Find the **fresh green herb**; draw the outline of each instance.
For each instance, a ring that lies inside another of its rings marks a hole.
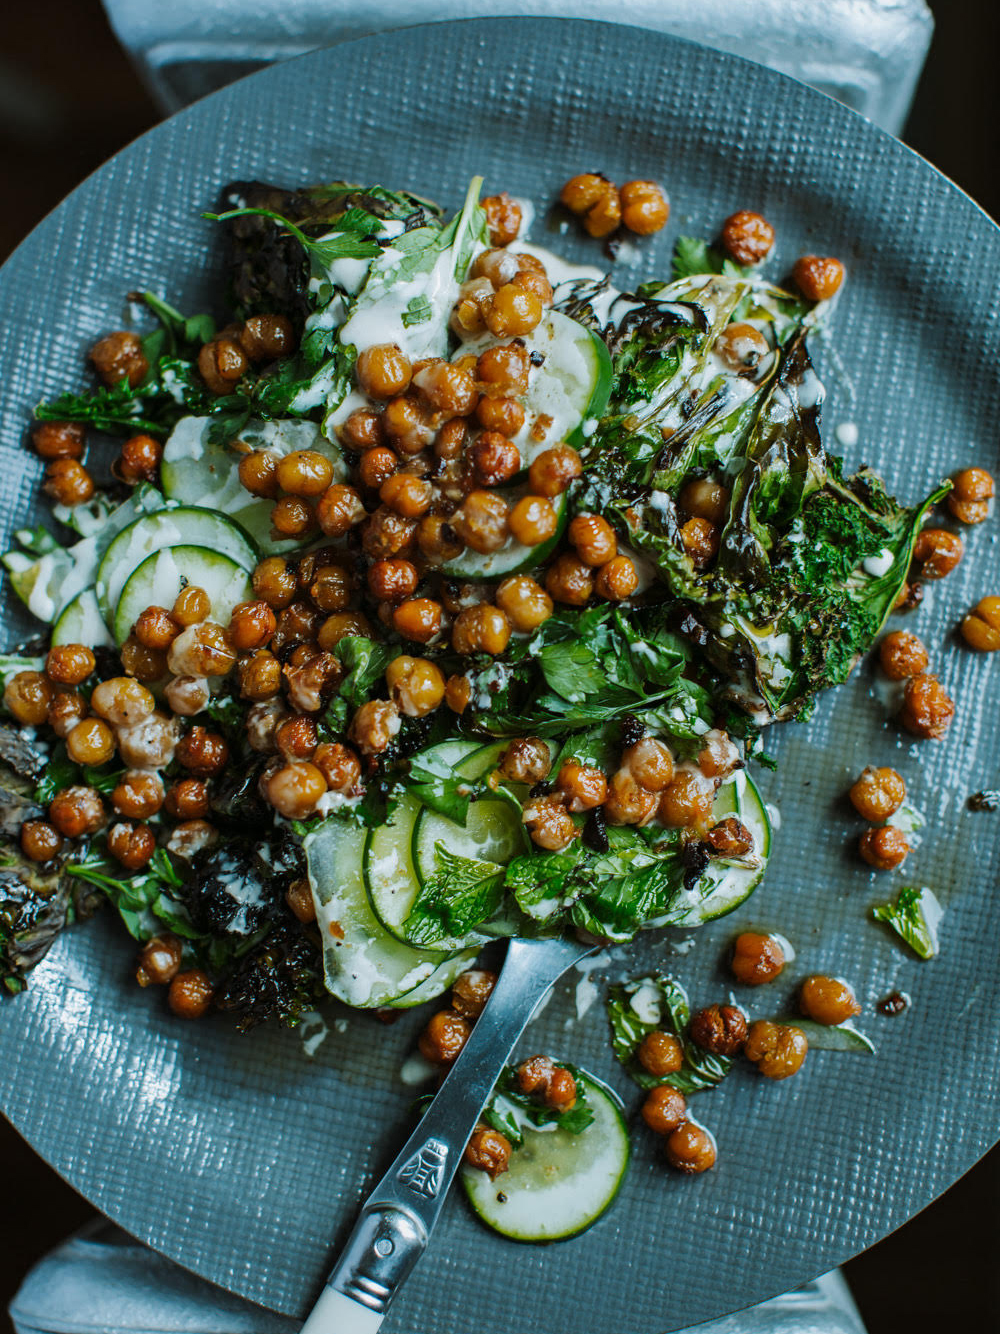
[[[63,743],[59,743],[54,749],[42,775],[35,788],[34,799],[40,805],[48,807],[57,793],[76,782],[80,771],[77,765],[69,758]]]
[[[613,1052],[639,1087],[647,1089],[667,1083],[686,1094],[714,1087],[730,1072],[734,1062],[729,1058],[706,1052],[693,1043],[689,1037],[690,1007],[685,990],[672,979],[659,975],[609,987],[606,1009],[611,1028]],[[650,1074],[638,1061],[636,1053],[646,1035],[657,1030],[671,1032],[680,1039],[683,1049],[683,1065],[679,1071],[660,1077]],[[640,990],[656,1016],[645,1020],[632,1005]]]
[[[900,889],[895,902],[876,906],[872,910],[873,919],[888,924],[921,959],[929,960],[939,953],[938,926],[944,911],[933,891],[927,887],[906,886]]]
[[[542,649],[539,660],[542,672],[550,688],[564,699],[572,703],[580,703],[590,695],[596,694],[606,683],[607,679],[594,652],[584,643],[578,640],[547,645]]]
[[[430,949],[450,939],[461,938],[494,915],[502,902],[505,868],[495,863],[470,859],[450,852],[442,842],[435,843],[435,874],[423,883],[405,924],[406,937],[413,943]]]
[[[406,309],[401,317],[403,326],[409,328],[419,324],[425,323],[433,317],[433,310],[430,302],[426,296],[418,296],[412,298],[408,303]]]
[[[724,274],[735,277],[751,277],[753,270],[741,267],[703,240],[688,236],[680,236],[675,243],[673,258],[673,276],[675,280],[683,279],[709,273]]]
[[[522,1146],[526,1131],[554,1124],[560,1129],[576,1135],[593,1123],[594,1114],[587,1101],[586,1088],[576,1067],[569,1065],[560,1065],[573,1075],[577,1085],[577,1097],[574,1106],[567,1111],[559,1111],[545,1106],[520,1091],[515,1067],[506,1067],[496,1085],[492,1096],[481,1116],[492,1128],[505,1136],[515,1148]]]
[[[118,912],[127,930],[136,940],[144,942],[156,935],[164,926],[175,934],[187,940],[200,941],[203,935],[194,926],[187,911],[177,894],[183,883],[165,850],[159,848],[145,870],[126,878],[111,873],[121,868],[100,851],[93,850],[80,862],[67,864],[66,874],[87,882],[102,891]]]
[[[336,227],[317,237],[311,237],[292,221],[271,209],[243,206],[220,214],[208,213],[201,214],[208,221],[225,222],[248,216],[261,216],[275,222],[298,241],[318,272],[323,273],[336,261],[344,259],[371,259],[380,254],[380,246],[370,235],[381,226],[379,219],[361,209],[350,209],[340,217]]]

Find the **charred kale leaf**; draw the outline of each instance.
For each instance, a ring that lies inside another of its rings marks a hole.
[[[321,953],[318,945],[297,923],[287,920],[275,926],[266,939],[238,960],[215,997],[220,1008],[237,1016],[237,1028],[244,1033],[263,1021],[276,1020],[288,1027],[294,1027],[326,994],[322,979],[323,974]]]

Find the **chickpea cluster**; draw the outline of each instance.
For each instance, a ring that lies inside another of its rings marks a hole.
[[[901,865],[911,849],[903,830],[886,822],[899,810],[906,798],[905,782],[897,771],[889,767],[868,766],[850,788],[848,798],[858,814],[875,826],[865,831],[859,839],[858,850],[861,858],[876,870],[893,870]]]
[[[669,219],[670,205],[662,187],[649,180],[632,180],[619,187],[601,173],[586,173],[573,177],[564,184],[559,195],[560,202],[572,213],[580,218],[584,228],[591,237],[608,238],[622,226],[637,235],[649,235],[661,230]]]
[[[955,713],[955,704],[935,675],[928,672],[929,656],[925,645],[915,634],[905,631],[891,631],[881,642],[878,651],[879,667],[888,679],[902,683],[902,702],[898,716],[901,725],[913,735],[923,739],[944,737]]]
[[[762,262],[772,251],[775,239],[775,229],[760,213],[743,209],[729,216],[723,224],[719,238],[722,249],[730,258],[743,267],[752,267]],[[792,279],[804,297],[810,301],[817,302],[831,299],[841,287],[845,274],[845,267],[839,259],[827,256],[805,255],[797,259],[792,270]]]

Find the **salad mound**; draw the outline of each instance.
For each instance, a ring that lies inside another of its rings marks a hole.
[[[155,293],[132,294],[157,327],[108,334],[90,352],[100,387],[38,405],[33,436],[57,519],[77,540],[61,542],[46,528],[22,529],[3,561],[14,589],[48,634],[1,660],[9,727],[0,732],[4,858],[0,899],[0,969],[12,992],[65,924],[109,898],[141,947],[139,983],[168,983],[173,1011],[193,1018],[217,1003],[245,1028],[270,1017],[292,1024],[327,991],[354,1006],[411,1006],[445,991],[493,936],[571,930],[622,942],[644,927],[708,922],[741,904],[760,882],[770,849],[769,817],[748,771],[764,722],[807,715],[816,691],[844,680],[899,597],[926,502],[906,510],[867,469],[850,478],[819,440],[820,385],[804,341],[829,307],[788,292],[682,237],[672,278],[620,294],[598,270],[569,265],[519,237],[520,207],[505,195],[481,200],[477,177],[455,217],[406,192],[338,183],[290,192],[254,181],[232,185],[216,215],[227,235],[232,323],[181,314]],[[124,438],[98,487],[102,440]]]

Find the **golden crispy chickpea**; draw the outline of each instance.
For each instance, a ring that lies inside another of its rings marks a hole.
[[[747,1036],[748,1029],[746,1017],[738,1007],[731,1005],[712,1005],[695,1012],[691,1019],[690,1032],[692,1040],[704,1050],[717,1055],[733,1056],[739,1053]]]
[[[357,524],[367,517],[359,493],[350,485],[335,483],[326,490],[319,499],[315,513],[316,519],[325,536],[336,538],[343,537]]]
[[[959,564],[964,551],[964,544],[959,536],[943,529],[933,528],[925,528],[918,534],[914,548],[913,559],[919,569],[921,577],[925,579],[938,579],[946,576]]]
[[[545,1094],[551,1082],[556,1070],[555,1064],[549,1056],[539,1054],[522,1061],[515,1070],[515,1076],[520,1093],[528,1096]]]
[[[522,343],[513,343],[488,348],[480,354],[476,366],[476,377],[487,394],[500,395],[522,395],[527,392],[531,366],[530,355]]]
[[[655,1134],[668,1135],[687,1122],[687,1104],[683,1093],[668,1083],[658,1085],[650,1089],[640,1110],[643,1121]]]
[[[600,239],[608,236],[616,230],[622,219],[622,210],[618,191],[611,182],[605,182],[603,188],[592,205],[587,210],[583,216],[583,227],[591,237]]]
[[[254,450],[241,456],[237,469],[240,484],[251,494],[257,497],[275,499],[279,493],[278,472],[278,455],[272,450]]]
[[[497,981],[497,974],[488,970],[478,968],[469,970],[459,975],[452,987],[452,1005],[455,1011],[465,1018],[474,1021],[482,1012]]]
[[[622,601],[630,597],[638,588],[638,575],[634,563],[628,556],[618,555],[599,568],[596,573],[594,588],[596,595],[608,601]]]
[[[316,749],[311,760],[321,772],[330,791],[353,794],[360,790],[361,778],[360,762],[354,751],[340,743],[322,743]]]
[[[547,568],[545,576],[545,588],[554,601],[573,606],[582,606],[588,602],[594,591],[594,572],[574,555],[563,553]]]
[[[567,534],[568,539],[580,560],[592,567],[603,566],[617,555],[617,539],[613,528],[601,517],[595,514],[579,514],[570,523]]]
[[[812,975],[802,983],[799,994],[799,1007],[806,1017],[824,1025],[838,1025],[861,1013],[861,1008],[851,987],[841,979],[820,975]]]
[[[524,426],[525,412],[523,407],[516,399],[505,397],[492,397],[484,395],[478,402],[475,413],[476,419],[486,432],[499,434],[505,437],[515,437]]]
[[[200,350],[197,361],[198,370],[210,392],[218,396],[228,394],[249,368],[249,361],[241,345],[233,339],[220,336],[205,344]]]
[[[167,673],[166,653],[146,648],[134,634],[127,638],[120,651],[122,666],[126,674],[134,677],[144,684],[158,681]]]
[[[550,748],[546,742],[535,737],[513,739],[502,755],[498,765],[501,775],[513,782],[533,785],[547,778],[551,767]]]
[[[421,517],[430,509],[433,498],[433,489],[430,482],[408,474],[395,473],[382,484],[379,493],[382,503],[399,515],[412,519]]]
[[[440,515],[427,515],[420,520],[416,531],[417,545],[422,555],[432,564],[439,564],[456,558],[464,548],[464,544],[460,539],[448,520]]]
[[[510,638],[511,624],[506,615],[500,608],[484,604],[463,609],[456,618],[452,630],[452,647],[461,654],[487,653],[494,656],[503,652]]]
[[[31,438],[34,449],[41,458],[48,461],[60,458],[82,459],[86,445],[84,428],[81,424],[73,422],[42,421],[32,431]]]
[[[163,449],[162,443],[147,434],[138,434],[129,438],[123,443],[120,453],[112,465],[112,471],[117,478],[129,485],[137,485],[142,482],[147,482],[155,485],[158,481]]]
[[[517,446],[504,435],[494,431],[483,431],[466,451],[466,456],[472,469],[473,477],[477,485],[485,487],[495,487],[511,480],[520,469],[521,459]]]
[[[559,796],[542,796],[529,801],[523,808],[522,819],[533,842],[538,846],[549,851],[562,851],[580,834],[562,800]]]
[[[733,815],[725,818],[714,825],[706,832],[705,839],[712,851],[711,855],[726,858],[737,858],[745,856],[754,850],[754,837],[749,828]]]
[[[111,826],[107,838],[108,851],[126,870],[134,872],[143,869],[151,860],[156,848],[156,840],[149,826],[145,824],[134,824],[128,821],[120,821]]]
[[[491,245],[496,246],[506,246],[517,237],[522,221],[522,211],[519,204],[505,191],[499,194],[486,197],[480,202],[485,212]]]
[[[295,714],[278,722],[274,734],[274,744],[279,754],[288,762],[312,759],[318,744],[318,736],[315,719],[305,714]]]
[[[165,794],[164,807],[168,814],[179,820],[203,819],[209,815],[211,809],[208,787],[204,781],[194,778],[184,778],[172,784]]]
[[[234,648],[242,652],[263,648],[269,642],[277,627],[277,619],[272,608],[262,599],[237,604],[233,609],[228,629],[229,638]]]
[[[547,1088],[542,1095],[542,1104],[559,1112],[569,1111],[576,1104],[578,1092],[575,1080],[571,1072],[566,1068],[557,1066],[554,1070],[552,1077]]]
[[[271,652],[262,651],[240,660],[237,666],[237,678],[241,698],[252,701],[262,701],[273,697],[279,692],[281,683],[281,664]]]
[[[31,671],[20,671],[10,678],[4,689],[4,705],[17,721],[27,726],[38,726],[46,721],[49,709],[55,696],[51,682],[43,673]]]
[[[514,575],[501,582],[496,591],[496,605],[505,613],[515,631],[526,633],[535,629],[552,615],[554,607],[552,599],[536,581],[527,575]]]
[[[743,266],[751,266],[765,259],[774,245],[775,233],[770,223],[761,214],[748,210],[739,210],[727,218],[723,224],[720,238],[723,248],[734,261]]]
[[[793,269],[793,280],[807,300],[818,302],[832,298],[842,284],[845,274],[844,264],[837,258],[808,255],[798,258]]]
[[[557,444],[539,453],[532,462],[529,469],[529,483],[533,493],[552,498],[564,492],[574,480],[582,474],[582,462],[577,451],[567,444]]]
[[[718,551],[720,539],[720,532],[716,525],[703,518],[694,517],[687,520],[681,528],[681,539],[686,553],[691,559],[696,570],[704,569],[711,563]]]
[[[745,323],[738,323],[729,325],[716,341],[715,350],[733,371],[755,371],[771,350],[766,338],[755,326]]]
[[[288,317],[278,314],[261,314],[248,317],[239,333],[239,343],[253,363],[260,363],[282,359],[294,351],[296,342],[293,326]]]
[[[211,604],[207,591],[195,585],[187,585],[180,590],[171,610],[172,619],[181,627],[191,627],[205,620],[211,613]]]
[[[400,712],[410,717],[424,717],[438,707],[444,698],[445,688],[444,677],[437,665],[427,659],[401,655],[390,662],[385,671],[385,677],[391,700],[395,703]]]
[[[893,870],[902,864],[911,849],[902,830],[892,826],[884,826],[865,831],[861,836],[858,843],[858,851],[863,860],[876,870],[885,871]]]
[[[365,553],[374,560],[396,556],[409,555],[414,547],[417,528],[417,521],[400,516],[386,506],[380,506],[368,519],[362,528],[362,547]]]
[[[705,825],[710,820],[714,796],[714,786],[693,770],[682,768],[676,772],[671,782],[661,795],[659,805],[659,818],[667,826],[673,828],[687,828]]]
[[[180,627],[173,619],[166,608],[156,605],[145,608],[136,621],[133,631],[135,637],[144,648],[156,652],[165,652],[180,632]]]
[[[473,376],[459,366],[439,359],[423,366],[413,375],[413,386],[420,392],[432,408],[451,417],[466,417],[475,409],[479,396]]]
[[[316,909],[308,879],[302,878],[291,883],[285,893],[285,902],[289,909],[298,920],[304,924],[316,921]]]
[[[467,495],[461,508],[451,516],[451,526],[465,545],[483,555],[500,549],[507,540],[509,532],[509,515],[507,503],[501,495],[485,490],[474,490]]]
[[[382,601],[397,603],[409,598],[416,590],[419,580],[417,569],[410,561],[402,558],[376,560],[369,569],[367,577],[368,585],[374,597]]]
[[[497,290],[485,314],[485,322],[490,332],[496,337],[523,336],[535,329],[542,319],[544,309],[541,299],[512,282],[504,285]]]
[[[625,183],[619,190],[622,223],[636,235],[649,235],[661,230],[668,220],[670,211],[669,203],[661,187],[653,181],[634,180]]]
[[[649,1073],[659,1078],[679,1071],[682,1067],[684,1059],[683,1045],[675,1035],[659,1030],[655,1030],[645,1035],[636,1051],[636,1057],[640,1065]]]
[[[420,1052],[431,1064],[451,1065],[460,1054],[471,1033],[471,1026],[465,1018],[451,1010],[441,1010],[433,1016],[421,1034],[417,1044]]]
[[[303,538],[315,530],[317,523],[317,515],[313,507],[305,500],[295,496],[286,495],[281,497],[272,508],[270,515],[272,536],[279,539],[292,539]]]
[[[48,810],[48,818],[52,825],[66,838],[78,838],[93,834],[105,823],[105,813],[100,796],[94,787],[75,785],[64,789],[53,798]]]
[[[543,263],[534,256],[523,254],[517,256],[518,271],[511,281],[513,285],[536,296],[545,307],[552,304],[554,292]]]
[[[292,497],[317,497],[327,490],[333,479],[333,466],[330,460],[317,450],[296,450],[282,457],[277,464],[277,478],[280,488]]]
[[[547,541],[555,535],[558,527],[558,517],[550,501],[546,497],[526,495],[519,499],[510,513],[508,522],[511,533],[516,540],[526,546],[537,546]]]
[[[374,399],[389,399],[404,393],[411,381],[412,369],[410,361],[396,344],[379,344],[367,348],[360,352],[356,365],[356,375],[360,388]]]
[[[176,936],[168,933],[161,936],[156,936],[146,942],[139,954],[136,971],[136,981],[141,986],[169,984],[179,971],[183,953],[182,944]]]
[[[471,684],[467,676],[455,674],[447,678],[445,692],[445,702],[450,710],[457,714],[461,715],[471,700]]]
[[[399,710],[393,701],[371,700],[362,705],[356,712],[349,727],[349,737],[363,754],[372,755],[384,752],[398,733],[401,725]]]
[[[662,742],[648,735],[624,750],[622,757],[622,768],[627,769],[638,784],[648,791],[656,793],[665,790],[672,780],[674,772],[673,757],[668,747]]]
[[[323,775],[317,767],[308,761],[287,763],[269,775],[262,785],[264,798],[281,815],[289,819],[304,819],[314,812],[317,803],[327,789]]]
[[[953,517],[966,524],[973,525],[983,522],[988,517],[990,501],[995,494],[994,480],[990,473],[978,467],[972,467],[961,471],[953,478],[953,488],[946,498],[946,504]]]
[[[351,573],[344,565],[322,564],[314,572],[309,587],[309,597],[318,610],[328,613],[348,609],[355,582]]]
[[[573,761],[568,761],[561,766],[556,779],[556,789],[563,797],[568,810],[572,812],[582,812],[603,804],[607,797],[608,789],[607,779],[603,772],[596,767],[577,764]]]
[[[164,785],[158,775],[140,770],[131,770],[126,772],[111,793],[111,804],[117,815],[136,820],[147,820],[157,813],[163,805],[165,794]]]
[[[419,643],[427,643],[436,638],[441,631],[442,621],[442,609],[439,603],[429,598],[408,599],[393,610],[392,617],[393,627],[401,636]]]
[[[507,1171],[512,1147],[510,1140],[501,1133],[487,1126],[479,1125],[474,1131],[463,1153],[463,1162],[472,1168],[486,1172],[492,1182]]]
[[[186,1019],[195,1019],[203,1017],[210,1008],[214,993],[209,977],[203,970],[193,969],[176,975],[169,984],[168,997],[168,1004],[172,1012],[178,1017]]]
[[[919,737],[939,739],[944,736],[954,715],[955,705],[935,675],[921,674],[906,681],[903,688],[904,693],[903,704],[898,716],[903,728]]]
[[[149,689],[129,677],[115,677],[99,683],[93,690],[90,701],[93,712],[116,727],[132,727],[151,715],[155,707],[155,700]]]
[[[560,202],[571,212],[579,216],[584,215],[605,193],[610,182],[603,175],[596,173],[585,173],[570,178],[563,186],[559,195]]]
[[[385,445],[377,445],[362,452],[357,471],[362,484],[367,489],[377,491],[395,474],[399,464],[398,456]]]
[[[604,814],[608,823],[617,826],[632,825],[645,826],[656,816],[658,804],[657,794],[650,792],[638,783],[629,769],[621,767],[611,778],[608,785],[608,795],[604,803]]]
[[[437,433],[434,445],[434,453],[438,459],[448,461],[458,459],[463,450],[468,432],[467,422],[463,419],[456,417],[444,423]]]
[[[892,768],[868,766],[849,790],[848,796],[853,806],[864,819],[874,822],[883,821],[896,812],[905,800],[906,790],[902,776]]]
[[[63,837],[53,825],[44,820],[28,820],[22,826],[20,832],[20,846],[24,856],[33,861],[41,863],[47,862],[59,854],[63,846]]]
[[[272,609],[279,610],[289,605],[293,600],[297,592],[297,582],[294,572],[283,557],[274,556],[266,558],[256,566],[252,576],[253,590],[256,598],[266,602]]]
[[[200,676],[183,675],[175,677],[167,683],[164,692],[167,703],[175,715],[186,717],[194,716],[206,708],[211,697],[211,692],[207,679]]]
[[[89,358],[102,382],[109,387],[114,387],[126,379],[130,388],[136,388],[145,378],[149,370],[149,363],[143,351],[141,338],[131,331],[116,331],[105,336],[92,346],[89,353]]]
[[[47,652],[45,674],[53,684],[75,686],[82,684],[95,669],[96,661],[91,649],[81,644],[68,644],[53,647]]]
[[[756,986],[769,983],[779,976],[785,965],[785,955],[781,943],[772,935],[750,932],[739,934],[734,944],[730,967],[736,980],[743,985]]]
[[[237,654],[227,631],[215,622],[205,621],[188,627],[174,640],[167,654],[168,669],[177,676],[203,677],[226,676],[235,664]]]
[[[87,715],[87,704],[81,695],[72,691],[58,691],[53,696],[47,710],[46,721],[58,737],[64,739],[76,724]]]
[[[981,599],[974,609],[963,618],[960,627],[961,636],[968,646],[981,652],[994,652],[1000,649],[1000,597],[992,595]]]
[[[713,1137],[707,1130],[691,1121],[687,1121],[672,1132],[667,1138],[664,1150],[668,1162],[675,1170],[687,1175],[695,1175],[711,1169],[716,1162],[717,1152]]]
[[[229,759],[229,747],[221,734],[211,732],[203,726],[195,725],[179,741],[176,748],[175,757],[181,766],[197,777],[208,778],[221,771]]]
[[[915,635],[907,631],[894,631],[885,636],[879,647],[879,660],[882,671],[891,680],[898,681],[921,674],[927,668],[929,660],[927,650],[922,641]]]
[[[320,627],[317,636],[317,641],[321,650],[330,652],[345,637],[372,638],[372,627],[368,619],[363,613],[355,611],[346,611],[335,613],[326,619]]]
[[[766,1020],[758,1020],[751,1024],[743,1050],[745,1056],[756,1065],[761,1074],[770,1079],[781,1080],[796,1074],[801,1067],[808,1052],[808,1042],[802,1030],[790,1025],[777,1024]]]
[[[94,495],[95,487],[92,477],[77,460],[69,458],[55,459],[46,466],[42,490],[58,504],[71,507],[88,502]]]
[[[691,517],[706,520],[716,526],[722,525],[728,517],[730,497],[730,492],[728,488],[707,478],[693,478],[684,485],[678,497],[678,503],[681,510]]]
[[[433,441],[434,433],[430,411],[426,404],[411,396],[400,396],[390,400],[383,412],[381,420],[383,429],[389,440],[399,452],[410,455],[419,453]]]

